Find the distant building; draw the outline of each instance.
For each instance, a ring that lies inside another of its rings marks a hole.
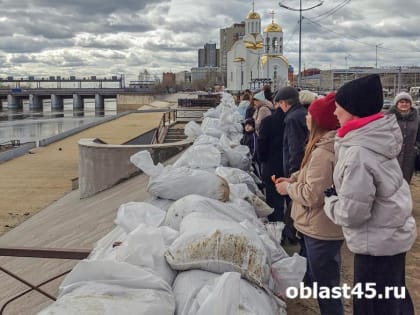
[[[219,67],[219,49],[216,48],[216,44],[210,43],[206,43],[203,49],[199,49],[198,52],[198,67]]]
[[[175,80],[177,85],[182,85],[188,87],[192,86],[191,85],[191,76],[192,76],[191,72],[187,71],[183,71],[175,73]]]
[[[176,78],[175,73],[169,72],[165,72],[167,73],[163,73],[162,78],[162,84],[167,87],[174,87],[176,83]]]
[[[191,84],[194,89],[203,90],[208,90],[212,88],[216,84],[220,84],[222,81],[222,74],[219,67],[197,67],[191,69]]]
[[[236,23],[231,26],[226,28],[220,29],[220,66],[223,77],[224,85],[226,85],[227,75],[227,54],[228,52],[236,41],[241,39],[245,34],[245,21],[240,23]]]

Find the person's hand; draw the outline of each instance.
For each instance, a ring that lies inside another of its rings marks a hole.
[[[275,185],[277,192],[281,195],[286,195],[288,194],[287,190],[287,186],[291,184],[290,183],[286,181],[281,181],[283,182],[280,182]]]
[[[281,182],[286,182],[290,183],[291,181],[291,179],[290,178],[280,177],[276,178],[276,177],[277,176],[273,175],[272,174],[271,179],[274,184],[277,184]]]

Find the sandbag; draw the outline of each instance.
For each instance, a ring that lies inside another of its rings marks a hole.
[[[179,237],[174,241],[165,254],[166,259],[173,269],[180,270],[201,269],[217,273],[221,273],[233,271],[239,272],[245,278],[261,286],[268,283],[271,260],[268,250],[255,231],[244,226],[238,223],[222,220],[203,218],[201,213],[192,213],[183,219],[181,224]]]
[[[175,240],[178,235],[178,232],[166,226],[160,227],[146,226],[148,225],[141,224],[127,236],[125,240],[120,245],[113,248],[113,255],[108,258],[116,260],[114,261],[125,262],[137,266],[146,268],[152,270],[170,285],[171,285],[176,274],[176,272],[170,268],[165,259],[164,254],[169,246]]]
[[[221,166],[216,168],[215,173],[220,176],[226,179],[229,183],[230,184],[246,184],[251,192],[255,194],[259,190],[254,180],[249,173],[237,168],[227,167],[226,167]]]
[[[188,195],[174,202],[168,210],[163,224],[179,231],[182,220],[189,214],[194,212],[208,214],[214,214],[218,219],[231,220],[238,223],[242,221],[247,220],[255,222],[257,217],[252,206],[246,203],[244,204],[240,204],[233,202],[222,202],[214,199],[196,195]]]
[[[198,314],[205,315],[229,315],[233,314],[250,315],[286,315],[286,305],[282,301],[258,287],[243,279],[240,279],[240,274],[233,272],[225,273],[221,275],[201,270],[192,270],[179,273],[174,282],[173,289],[177,305],[176,315],[194,315]]]
[[[194,121],[191,121],[187,123],[184,128],[184,133],[187,137],[187,139],[191,139],[191,140],[195,139],[201,135],[202,135],[202,131],[200,126]]]
[[[251,192],[246,184],[242,183],[237,184],[229,184],[230,194],[230,199],[232,200],[237,199],[241,199],[246,201],[252,205],[258,217],[266,217],[274,212],[274,209],[271,207],[263,200],[257,195]]]
[[[293,287],[298,288],[301,283],[306,272],[306,268],[307,266],[305,258],[296,253],[291,257],[285,258],[278,261],[273,264],[271,268],[272,278],[274,280],[274,284],[269,286],[273,287],[271,288],[276,294],[285,296],[286,289],[289,287]]]
[[[115,223],[120,226],[127,234],[134,230],[137,226],[141,224],[145,224],[151,226],[159,226],[163,221],[165,217],[166,213],[162,210],[151,204],[143,202],[128,202],[120,206],[117,213],[117,217]]]
[[[197,169],[192,169],[185,167],[175,167],[171,166],[161,167],[159,164],[154,166],[149,152],[142,151],[130,157],[130,159],[137,167],[141,169],[150,176],[148,187],[149,193],[154,196],[165,199],[176,200],[190,194],[197,194],[226,202],[229,198],[229,186],[225,179],[218,176],[211,172]]]
[[[175,313],[175,300],[170,285],[151,271],[126,263],[110,261],[91,261],[83,260],[77,264],[60,285],[60,293],[57,301],[38,314],[45,315],[59,314],[63,315],[86,314],[105,315],[123,314],[144,315],[155,314],[170,315]]]
[[[221,165],[221,155],[220,151],[214,145],[210,144],[195,144],[188,148],[182,155],[173,165],[175,167],[179,167],[183,166],[191,168],[204,169],[212,169],[217,167]]]

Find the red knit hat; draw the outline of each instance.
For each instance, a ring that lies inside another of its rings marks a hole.
[[[311,115],[313,119],[318,125],[321,128],[327,130],[336,130],[339,124],[337,117],[333,114],[336,108],[335,103],[335,98],[336,92],[332,92],[325,96],[326,97],[319,98],[313,101],[309,106],[308,110]]]

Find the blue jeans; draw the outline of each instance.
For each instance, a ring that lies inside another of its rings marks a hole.
[[[304,280],[305,285],[312,287],[313,282],[317,282],[318,288],[322,286],[330,288],[340,285],[341,254],[340,250],[344,240],[321,240],[313,238],[303,234],[303,240],[302,244],[305,248],[301,251],[306,254],[307,264],[307,271]],[[343,303],[341,298],[335,299],[324,299],[318,298],[318,302],[321,315],[344,315],[344,310]]]

